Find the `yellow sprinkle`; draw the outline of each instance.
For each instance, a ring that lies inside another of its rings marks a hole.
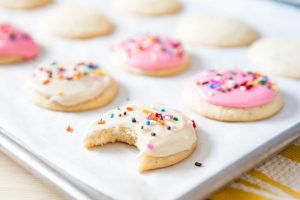
[[[143,109],[142,112],[146,114],[148,114],[150,111],[146,109]]]
[[[253,83],[253,85],[257,85],[259,83],[258,79],[256,79],[252,81]]]
[[[60,75],[56,75],[55,79],[56,77],[56,80],[62,80],[63,76],[62,78],[62,75],[58,74]]]
[[[82,77],[81,76],[80,72],[76,71],[77,72],[74,72],[73,76],[73,80],[78,80]]]
[[[80,76],[76,75],[74,75],[73,78],[73,80],[80,80]]]
[[[106,73],[102,70],[95,70],[95,73],[100,76],[104,76],[105,74]]]
[[[147,114],[151,113],[154,114],[154,112],[150,110],[144,109],[140,111],[144,112],[143,113]]]
[[[59,90],[56,92],[57,96],[63,96],[63,92]]]

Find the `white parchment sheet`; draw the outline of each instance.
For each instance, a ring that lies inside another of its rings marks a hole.
[[[120,39],[125,38],[136,33],[148,32],[174,35],[175,26],[178,18],[188,13],[205,12],[221,13],[238,17],[256,27],[262,37],[273,36],[300,35],[300,10],[296,8],[270,1],[251,0],[247,1],[227,1],[195,0],[183,1],[184,7],[183,11],[176,15],[161,17],[138,17],[121,14],[112,8],[114,1],[98,0],[56,1],[53,5],[32,11],[14,11],[0,10],[0,21],[11,22],[32,34],[39,44],[42,52],[37,60],[0,68],[0,125],[12,133],[30,147],[37,153],[65,170],[72,175],[115,199],[174,199],[185,193],[196,185],[210,177],[249,152],[263,144],[300,120],[300,82],[282,78],[272,77],[277,83],[282,92],[285,102],[284,109],[276,116],[263,121],[247,123],[224,123],[203,118],[193,113],[181,102],[181,94],[186,82],[191,75],[199,70],[217,67],[235,67],[251,69],[246,56],[247,48],[236,48],[222,49],[206,47],[199,47],[186,45],[187,50],[192,54],[192,67],[178,76],[162,78],[147,77],[128,74],[116,68],[111,67],[109,61],[109,47]],[[89,124],[94,120],[99,118],[104,112],[117,106],[133,102],[144,103],[157,103],[166,105],[180,110],[196,121],[199,140],[197,149],[189,158],[174,166],[142,174],[137,173],[135,157],[138,153],[136,149],[124,144],[110,144],[92,151],[84,150],[82,142],[82,138]],[[74,61],[89,60],[97,62],[120,83],[120,92],[116,99],[109,105],[103,108],[92,111],[77,113],[63,113],[50,111],[37,107],[26,100],[22,94],[24,84],[34,66],[46,60],[69,60]],[[59,38],[44,32],[39,25],[40,18],[47,10],[62,3],[78,3],[90,5],[106,14],[116,24],[116,30],[112,35],[89,40],[78,41]],[[64,130],[69,124],[74,128],[74,132],[69,133]],[[195,161],[202,162],[204,166],[199,168],[194,166]]]

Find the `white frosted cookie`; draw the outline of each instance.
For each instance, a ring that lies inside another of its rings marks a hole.
[[[283,38],[270,38],[262,39],[254,43],[250,48],[248,52],[248,56],[252,64],[259,70],[263,72],[275,74],[275,75],[286,76],[286,77],[300,79],[300,37],[296,38],[296,37],[287,37]]]
[[[26,86],[25,91],[28,98],[37,105],[47,109],[66,112],[73,112],[93,109],[101,107],[111,102],[117,94],[117,85],[115,81],[95,64],[82,62],[76,63],[68,63],[66,64],[53,62],[42,65],[36,68],[33,72]]]
[[[195,130],[196,126],[195,122],[187,118],[179,112],[171,109],[157,106],[146,106],[131,105],[116,108],[107,112],[90,126],[89,130],[84,140],[84,147],[89,148],[115,142],[123,142],[137,147],[139,151],[138,160],[138,168],[140,172],[166,167],[177,163],[186,158],[192,153],[196,146],[197,139]]]
[[[152,34],[141,34],[121,41],[112,48],[112,54],[111,59],[114,66],[120,67],[128,71],[133,73],[151,76],[163,76],[174,75],[186,70],[190,63],[190,57],[184,49],[182,44],[178,41],[167,36],[160,36]]]
[[[0,6],[11,9],[31,9],[43,6],[48,4],[52,2],[52,0],[0,0]]]
[[[179,1],[177,0],[119,0],[116,4],[116,6],[119,10],[134,14],[141,15],[156,16],[161,15],[165,15],[174,13],[180,10],[181,9],[181,5]]]
[[[70,38],[81,39],[90,38],[94,37],[108,34],[112,32],[113,26],[111,22],[99,12],[91,8],[86,7],[82,6],[67,5],[63,5],[55,8],[47,13],[42,19],[42,24],[45,29],[52,33],[63,37]]]
[[[275,84],[269,80],[267,76],[258,73],[246,71],[237,70],[215,69],[217,70],[212,70],[201,72],[193,76],[186,87],[183,94],[183,98],[185,102],[191,109],[204,116],[213,119],[223,121],[252,121],[259,120],[270,117],[277,113],[283,107],[283,100]]]
[[[206,45],[220,47],[233,47],[246,45],[250,44],[257,39],[258,36],[256,31],[250,26],[244,22],[234,18],[226,16],[215,14],[198,14],[184,17],[180,20],[176,31],[179,38],[186,42],[194,44]]]

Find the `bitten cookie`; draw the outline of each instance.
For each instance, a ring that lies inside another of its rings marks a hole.
[[[234,18],[215,14],[199,14],[195,15],[192,15],[185,17],[180,20],[176,31],[179,38],[185,42],[196,44],[213,46],[218,47],[231,47],[242,46],[250,44],[257,39],[258,36],[256,31],[250,26],[244,22]]]
[[[52,0],[0,0],[0,6],[11,9],[31,9],[43,6],[48,4],[52,2]]]
[[[122,41],[113,47],[112,54],[111,58],[113,65],[122,67],[124,69],[130,72],[140,74],[152,76],[165,76],[177,74],[183,71],[189,66],[190,62],[190,56],[184,50],[182,44],[178,41],[166,36],[160,36],[149,34],[142,34]]]
[[[136,146],[139,150],[138,162],[139,164],[138,170],[142,172],[154,169],[166,167],[175,164],[188,157],[194,150],[196,146],[197,139],[195,131],[196,125],[194,121],[187,119],[184,115],[177,111],[156,106],[129,106],[119,107],[109,111],[91,125],[84,141],[84,146],[87,148],[107,144],[105,143],[122,142]]]
[[[284,38],[268,38],[260,40],[254,43],[250,48],[248,54],[251,63],[259,70],[263,72],[275,74],[275,75],[286,76],[286,77],[300,79],[300,37],[296,38],[297,37],[286,37]]]
[[[91,8],[84,7],[84,6],[65,5],[55,8],[47,13],[42,19],[42,26],[47,30],[52,33],[63,37],[77,39],[85,39],[108,34],[112,32],[113,26],[111,22],[99,12]]]
[[[38,48],[37,46],[31,37],[26,33],[8,24],[0,24],[0,64],[7,64],[20,62],[31,59],[37,56],[38,52]]]
[[[138,15],[154,16],[165,15],[171,14],[177,12],[181,9],[181,5],[179,1],[177,0],[119,0],[116,4],[116,8],[122,11]]]
[[[65,64],[53,62],[54,63],[45,64],[38,67],[34,70],[25,90],[27,96],[31,101],[37,105],[47,109],[66,112],[73,112],[93,109],[101,107],[111,102],[117,94],[117,85],[115,81],[95,64],[82,62],[71,64]]]
[[[259,120],[270,117],[279,111],[283,105],[283,100],[275,84],[271,82],[267,76],[254,72],[246,72],[238,70],[229,70],[217,69],[215,70],[211,70],[199,73],[193,76],[184,91],[183,98],[187,105],[192,109],[202,115],[209,118],[222,121],[252,121]]]

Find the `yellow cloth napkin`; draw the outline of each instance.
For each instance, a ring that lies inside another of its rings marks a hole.
[[[251,171],[243,175],[238,179],[229,185],[212,195],[209,199],[214,200],[277,200],[281,199],[290,200],[300,200],[300,140],[298,140],[289,146],[279,154],[273,157]]]

